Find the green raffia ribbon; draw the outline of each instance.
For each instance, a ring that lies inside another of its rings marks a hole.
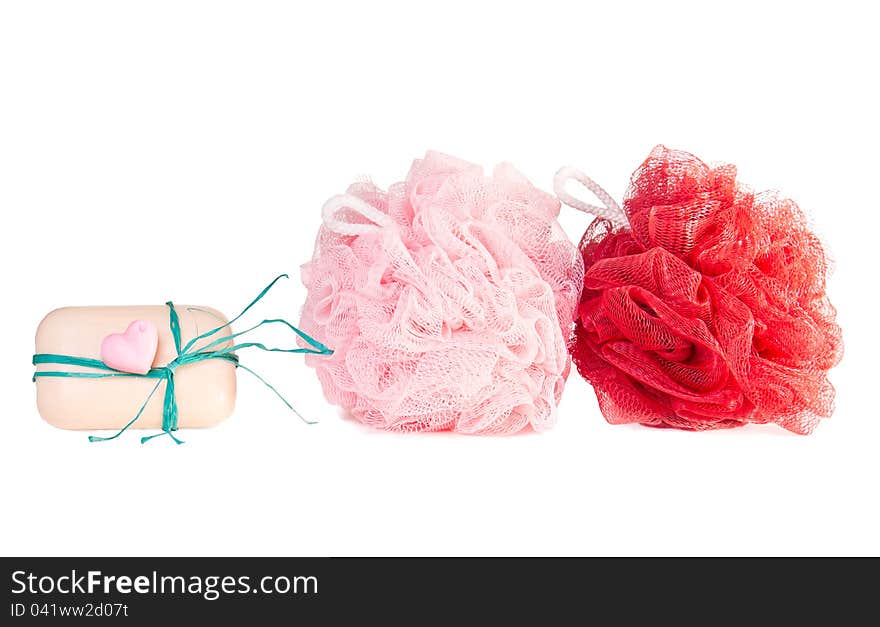
[[[212,337],[238,320],[268,293],[281,278],[289,278],[286,273],[277,277],[248,305],[234,319],[193,338],[182,347],[179,317],[172,302],[165,303],[169,309],[169,324],[177,353],[177,357],[166,365],[152,369],[144,375],[119,371],[109,367],[101,360],[74,356],[50,354],[37,354],[33,356],[33,365],[53,364],[88,367],[99,372],[38,371],[33,374],[33,382],[39,377],[61,377],[97,379],[115,377],[136,377],[158,380],[134,417],[114,435],[108,437],[88,436],[91,442],[112,440],[119,437],[138,420],[161,384],[166,382],[161,432],[141,438],[141,444],[166,433],[177,444],[184,443],[171,432],[178,430],[178,410],[175,392],[174,374],[177,369],[186,365],[212,359],[225,360],[250,373],[271,390],[295,413],[303,420],[308,423],[278,391],[255,372],[240,363],[235,351],[253,347],[267,352],[304,353],[322,355],[331,355],[333,351],[283,319],[267,319],[241,332],[224,334],[212,340],[197,350],[193,348],[196,343]],[[305,348],[284,348],[268,347],[258,342],[241,342],[222,348],[215,347],[269,324],[280,324],[286,326],[310,346]]]

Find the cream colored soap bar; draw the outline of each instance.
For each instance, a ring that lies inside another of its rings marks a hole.
[[[100,378],[36,377],[37,407],[44,420],[57,427],[82,430],[120,429],[134,417],[157,383],[156,379],[136,377]],[[132,321],[140,319],[152,321],[158,329],[159,339],[153,367],[165,366],[177,356],[169,321],[169,308],[165,306],[117,306],[113,307],[66,307],[51,312],[41,321],[36,336],[36,352],[100,359],[101,342],[108,334],[124,332]],[[230,415],[234,406],[236,391],[235,364],[221,359],[210,359],[178,367],[174,373],[179,429],[213,426]],[[212,308],[175,305],[180,322],[182,345],[199,335],[226,323],[228,319]],[[161,428],[165,382],[163,380],[133,428]],[[85,367],[51,364],[38,364],[35,371],[91,371]],[[207,339],[200,340],[193,350],[232,332],[228,327]],[[228,343],[214,346],[212,350],[227,347]]]

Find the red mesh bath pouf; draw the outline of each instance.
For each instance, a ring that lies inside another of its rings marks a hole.
[[[795,202],[768,192],[755,193],[737,181],[735,165],[710,166],[688,153],[657,146],[633,175],[622,209],[600,187],[576,169],[563,168],[555,180],[558,197],[571,206],[598,215],[579,242],[585,265],[584,287],[577,315],[572,357],[580,373],[594,386],[601,411],[609,423],[639,423],[651,426],[698,430],[735,427],[750,423],[775,423],[795,433],[808,434],[832,412],[834,391],[826,375],[842,356],[841,330],[835,321],[835,311],[825,293],[826,255]],[[590,206],[564,191],[567,180],[576,179],[593,191],[606,207]]]

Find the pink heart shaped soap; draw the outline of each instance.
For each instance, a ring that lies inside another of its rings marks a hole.
[[[123,333],[110,334],[103,339],[100,350],[101,360],[108,366],[120,371],[144,375],[150,370],[157,351],[158,341],[158,330],[152,322],[145,320],[134,320]]]

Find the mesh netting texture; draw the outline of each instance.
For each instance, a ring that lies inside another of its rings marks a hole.
[[[689,153],[657,146],[633,175],[623,206],[631,228],[614,228],[609,220],[595,219],[579,244],[586,267],[583,292],[577,316],[572,355],[579,372],[594,386],[602,413],[610,423],[639,423],[651,426],[699,430],[741,426],[748,423],[775,423],[795,433],[806,434],[833,411],[834,390],[825,375],[842,357],[841,330],[835,322],[835,311],[825,294],[826,257],[818,238],[811,233],[797,204],[769,192],[755,193],[736,181],[736,168],[730,164],[710,167]]]
[[[471,434],[511,434],[529,427],[540,431],[553,425],[558,401],[570,368],[568,347],[583,279],[582,257],[558,225],[559,201],[535,188],[510,165],[500,165],[487,177],[479,166],[431,151],[421,160],[415,160],[405,182],[393,185],[386,193],[370,183],[356,183],[348,189],[349,203],[341,202],[320,230],[312,260],[302,267],[302,279],[308,291],[300,328],[335,350],[332,356],[306,360],[316,371],[327,399],[363,423],[383,429],[402,431],[453,431]]]

